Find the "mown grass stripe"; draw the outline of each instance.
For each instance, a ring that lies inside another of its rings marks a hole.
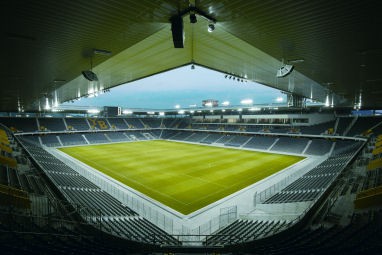
[[[98,170],[172,208],[184,214],[188,214],[267,177],[303,159],[303,157],[233,149],[167,141],[145,141],[141,142],[120,143],[60,148],[62,151]]]

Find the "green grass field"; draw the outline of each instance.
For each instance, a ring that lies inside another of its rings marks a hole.
[[[86,146],[60,148],[60,150],[96,169],[160,202],[186,215],[224,197],[244,188],[273,174],[303,159],[302,157],[232,149],[166,141],[143,141],[141,142],[133,142]]]

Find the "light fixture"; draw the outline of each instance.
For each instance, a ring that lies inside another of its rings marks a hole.
[[[109,56],[113,53],[112,52],[107,50],[101,49],[93,49],[93,54],[100,55]]]
[[[253,104],[253,100],[251,99],[244,99],[239,102],[243,105],[252,105]]]
[[[93,72],[92,71],[93,62],[92,61],[92,57],[90,57],[90,70],[88,70],[82,71],[82,76],[83,74],[84,78],[90,81],[98,81],[98,79],[97,75]]]
[[[208,30],[207,28],[208,32],[212,33],[210,32],[213,32],[215,29],[215,25],[213,23],[209,23],[208,26]]]
[[[294,59],[288,60],[286,61],[290,64],[296,64],[303,63],[305,60],[301,58],[302,59]]]
[[[46,103],[45,101],[45,110],[49,110],[52,108],[50,106],[48,97],[46,95],[45,99]]]
[[[280,78],[283,77],[284,77],[291,73],[293,71],[294,67],[295,66],[291,65],[286,64],[282,66],[277,70],[276,77]]]
[[[329,96],[329,92],[327,92],[325,103],[325,106],[328,107],[330,106]]]
[[[261,111],[261,108],[257,107],[251,107],[253,108],[249,108],[248,110],[253,112],[254,111]]]
[[[209,102],[205,103],[205,106],[208,107],[212,107],[213,105],[213,103],[212,102]]]
[[[67,81],[63,79],[62,79],[54,79],[53,82],[56,83],[62,83]]]
[[[232,79],[237,81],[238,82],[247,82],[247,75],[241,75],[229,74],[225,74],[224,78],[225,77],[227,79]]]
[[[88,108],[87,113],[93,114],[97,114],[101,112],[97,109],[89,109]]]
[[[192,71],[193,70],[195,69],[195,65],[193,63],[191,66]]]
[[[98,78],[96,74],[90,70],[84,70],[86,71],[82,71],[82,75],[85,76],[83,77],[90,81],[98,81]]]
[[[172,37],[174,45],[174,48],[184,48],[184,36],[183,21],[183,17],[188,14],[189,14],[190,23],[196,23],[197,19],[196,14],[205,19],[211,24],[212,24],[211,29],[209,25],[208,27],[209,31],[211,30],[211,33],[215,27],[214,24],[217,22],[215,18],[211,16],[207,13],[195,7],[195,4],[190,4],[190,6],[182,11],[178,11],[178,13],[170,18],[171,25]]]
[[[197,23],[197,18],[195,14],[196,13],[190,13],[190,23],[194,24]]]
[[[280,102],[278,103],[283,102],[283,98],[281,97],[277,97],[276,100],[276,102]]]

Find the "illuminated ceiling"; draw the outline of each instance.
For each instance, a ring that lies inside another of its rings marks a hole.
[[[382,55],[381,9],[375,1],[194,1],[196,6],[216,19],[216,30],[212,33],[207,32],[207,21],[199,16],[197,24],[189,24],[188,15],[184,17],[186,41],[184,49],[174,49],[172,39],[169,18],[189,6],[189,1],[70,1],[59,1],[1,1],[3,31],[2,40],[5,47],[5,58],[2,62],[1,111],[17,110],[18,102],[26,108],[36,108],[35,102],[46,95],[51,99],[56,93],[60,102],[84,95],[95,89],[105,89],[194,62],[200,65],[226,73],[232,73],[266,85],[323,101],[328,91],[334,92],[337,105],[353,106],[362,90],[364,107],[382,107],[382,75],[379,60]],[[93,48],[110,50],[113,54],[109,56],[93,55],[93,70],[101,80],[96,86],[83,78],[80,71],[90,69],[90,56]],[[276,78],[276,72],[283,58],[285,62],[303,58],[304,62],[296,64],[292,74],[284,78]]]

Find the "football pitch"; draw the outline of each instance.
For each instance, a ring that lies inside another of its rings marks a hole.
[[[267,177],[303,159],[303,157],[234,149],[158,140],[149,141],[118,143],[60,148],[60,150],[107,175],[181,213],[185,215],[195,211]]]

